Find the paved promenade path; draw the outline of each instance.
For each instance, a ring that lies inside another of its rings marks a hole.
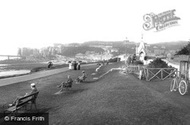
[[[0,79],[0,86],[3,86],[16,83],[21,82],[22,82],[26,81],[40,78],[52,75],[61,73],[69,70],[68,67],[64,67],[66,68],[53,69],[51,70],[41,71],[34,73],[26,75],[21,76],[13,77],[2,79]],[[82,65],[82,67],[85,66],[94,65],[96,64],[85,64],[87,65]]]
[[[180,63],[176,62],[175,63],[171,61],[169,61],[165,59],[162,59],[167,63],[169,63],[167,64],[178,69],[179,72]]]

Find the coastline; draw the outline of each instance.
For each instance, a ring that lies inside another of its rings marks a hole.
[[[10,77],[2,79],[0,79],[0,84],[1,82],[0,86],[3,86],[12,84],[22,82],[31,80],[40,78],[56,74],[69,70],[66,66],[65,68],[56,69],[41,71],[33,73],[26,74],[18,76],[16,75],[18,77]]]
[[[11,63],[4,64],[0,64],[0,79],[6,78],[19,76],[29,74],[36,72],[42,71],[43,70],[51,70],[52,69],[59,68],[67,67],[68,64],[61,63],[57,63],[52,66],[54,67],[51,67],[51,69],[48,68],[47,69],[47,64],[49,63],[45,62],[37,62],[29,63],[31,62],[27,62],[23,63],[17,63],[9,64]]]
[[[57,74],[67,71],[71,70],[67,67],[63,67],[61,68],[57,68],[45,70],[40,71],[27,74],[18,76],[16,77],[10,77],[2,79],[0,79],[0,87],[3,86],[4,86],[16,83],[28,81],[35,79],[41,78]],[[87,64],[81,65],[81,67],[92,66],[94,65],[95,66],[97,65],[94,63],[92,64]]]

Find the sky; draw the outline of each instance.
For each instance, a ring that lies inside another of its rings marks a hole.
[[[5,55],[7,54],[16,55],[19,47],[41,48],[52,45],[55,43],[80,43],[88,41],[121,41],[127,39],[131,41],[140,42],[143,33],[143,40],[147,43],[165,42],[183,40],[189,40],[190,38],[189,30],[190,26],[190,17],[189,15],[190,9],[188,0],[114,0],[44,0],[0,0],[0,44],[1,42],[0,51],[0,55]],[[181,18],[178,22],[179,25],[168,28],[162,31],[157,32],[153,29],[148,31],[144,30],[142,26],[144,24],[143,15],[151,13],[158,14],[175,8],[175,15]]]

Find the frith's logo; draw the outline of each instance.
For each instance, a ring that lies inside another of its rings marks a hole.
[[[148,30],[147,31],[152,29],[155,28],[157,32],[158,31],[159,31],[171,26],[174,26],[178,24],[178,20],[180,20],[180,18],[175,16],[174,12],[177,10],[174,9],[172,10],[166,11],[157,15],[156,15],[153,13],[147,14],[143,16],[143,18],[145,22],[143,25],[144,30]]]

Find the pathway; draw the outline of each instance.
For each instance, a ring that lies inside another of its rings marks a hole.
[[[26,81],[40,78],[52,75],[58,74],[69,70],[68,67],[64,67],[64,68],[55,69],[43,71],[41,71],[34,73],[21,76],[13,77],[2,79],[0,79],[0,86],[3,86],[12,84]],[[96,65],[94,64],[85,64],[87,65],[82,65],[82,67],[85,66]]]

